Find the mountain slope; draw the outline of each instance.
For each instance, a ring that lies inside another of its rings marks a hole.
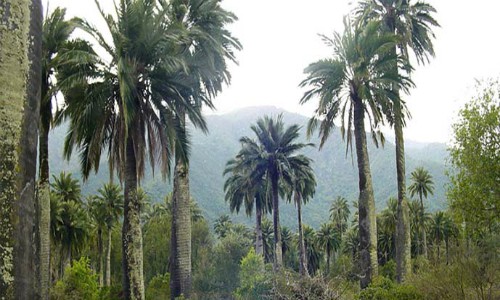
[[[289,113],[274,107],[252,107],[222,115],[210,115],[206,117],[210,134],[206,135],[191,129],[192,141],[192,151],[190,165],[190,179],[192,196],[205,212],[205,216],[211,221],[223,214],[229,214],[228,206],[224,201],[223,184],[224,180],[222,173],[226,162],[236,154],[240,147],[239,138],[245,135],[252,136],[250,126],[261,116],[266,114],[274,116],[283,112],[285,124],[289,125],[295,123],[303,126],[301,138],[305,141],[305,128],[308,118],[301,115]],[[304,208],[304,222],[316,227],[328,219],[328,210],[332,200],[338,196],[345,196],[350,202],[358,198],[358,183],[355,154],[346,154],[346,145],[341,139],[339,131],[335,131],[326,143],[321,151],[312,147],[304,153],[314,160],[313,166],[318,182],[316,195]],[[430,211],[445,208],[445,186],[448,181],[444,173],[444,161],[446,153],[444,144],[431,144],[416,148],[409,147],[407,151],[406,166],[407,176],[417,167],[422,166],[427,169],[434,178],[436,190],[427,202]],[[368,147],[377,209],[382,209],[389,197],[396,196],[395,150],[393,144],[387,142],[384,148],[377,149],[370,140]],[[63,170],[79,175],[79,164],[75,155],[69,163],[62,160],[62,147],[66,128],[60,127],[52,131],[50,138],[51,172],[56,175]],[[149,170],[141,184],[154,201],[162,201],[163,197],[171,190],[171,183],[163,181],[157,173],[154,178]],[[95,192],[110,177],[104,156],[99,173],[91,176],[82,188],[86,194]],[[294,206],[290,204],[283,204],[281,219],[284,225],[295,228],[296,219]],[[250,223],[254,220],[242,215],[234,217],[239,221]],[[318,145],[318,138],[312,138],[310,141]]]

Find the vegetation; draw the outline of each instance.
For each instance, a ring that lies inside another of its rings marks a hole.
[[[226,138],[234,144],[204,160],[207,166],[190,164],[204,148],[188,134],[193,126],[206,135],[208,124],[201,107],[215,108],[214,99],[230,81],[229,67],[241,45],[227,27],[238,19],[217,0],[125,0],[117,2],[114,13],[108,14],[95,2],[107,28],[105,33],[82,18],[66,19],[64,8],[56,8],[43,22],[40,1],[0,2],[0,95],[0,287],[0,299],[393,299],[500,299],[500,227],[498,206],[500,167],[500,86],[497,80],[479,83],[476,96],[460,111],[450,147],[449,185],[445,196],[441,176],[432,165],[405,159],[403,128],[409,115],[403,96],[413,88],[410,49],[419,64],[434,56],[432,27],[440,26],[433,16],[436,10],[425,2],[362,0],[344,21],[345,31],[322,39],[333,48],[333,57],[309,64],[300,87],[306,88],[300,104],[319,99],[314,115],[303,130],[298,116],[279,114],[256,114],[233,121],[230,135],[215,141],[208,135],[203,141],[223,147]],[[343,189],[351,180],[327,155],[349,154],[355,144],[358,193],[331,192],[331,175],[339,172]],[[61,152],[67,160],[77,151],[80,175],[59,170],[58,156],[50,153],[49,130],[61,124],[67,132]],[[395,128],[395,158],[377,155],[375,148],[385,143],[380,130],[386,123]],[[219,189],[221,206],[210,213],[203,204],[212,199],[200,191]],[[372,172],[380,163],[394,167],[393,177],[378,176],[372,181]],[[243,218],[225,214],[227,206],[231,213],[255,214],[255,221],[240,222]],[[88,40],[71,38],[74,30],[86,31]],[[380,181],[389,192],[377,202]],[[207,169],[218,164],[219,174],[210,179]],[[313,143],[302,142],[304,135],[319,142],[319,154]],[[326,143],[332,137],[343,138],[343,144]],[[101,166],[101,155],[107,154],[108,168]],[[98,184],[93,190],[82,184],[93,180]],[[61,91],[64,101],[56,104],[55,95]],[[364,127],[368,125],[373,141],[368,141]],[[153,178],[159,165],[162,182]],[[405,169],[412,170],[406,187]],[[170,181],[172,193],[167,192],[166,178]],[[340,133],[333,128],[340,121]],[[39,171],[36,182],[37,156]]]

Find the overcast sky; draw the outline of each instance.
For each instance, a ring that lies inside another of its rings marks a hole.
[[[343,31],[342,17],[352,9],[357,1],[323,0],[223,0],[223,6],[237,15],[239,19],[230,29],[240,40],[245,48],[238,54],[239,66],[231,66],[232,84],[225,88],[216,101],[217,113],[224,113],[247,106],[272,105],[311,117],[315,105],[314,101],[304,107],[297,104],[304,90],[297,87],[304,77],[303,70],[309,63],[331,56],[331,49],[323,44],[317,34],[331,35],[335,31]],[[456,119],[458,111],[474,92],[475,80],[500,76],[500,20],[498,16],[500,2],[493,0],[435,0],[429,1],[438,11],[435,17],[442,26],[435,30],[436,38],[434,42],[436,55],[429,65],[417,66],[413,79],[417,87],[406,98],[412,117],[405,130],[406,139],[427,142],[449,142],[451,138],[451,125]],[[99,26],[103,24],[99,17],[93,0],[50,0],[50,11],[57,6],[67,7],[69,17],[80,16]],[[112,0],[100,0],[104,8],[112,9]],[[43,0],[45,8],[48,0]]]

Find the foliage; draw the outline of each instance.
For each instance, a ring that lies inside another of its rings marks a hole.
[[[146,288],[146,300],[155,300],[168,299],[170,296],[170,274],[167,273],[163,275],[157,275],[152,278],[149,282]]]
[[[500,186],[499,182],[500,174],[500,83],[496,81],[487,81],[477,86],[477,94],[459,113],[459,120],[453,126],[453,143],[449,150],[451,159],[452,170],[448,173],[451,181],[448,192],[450,206],[460,220],[466,222],[467,230],[479,233],[486,230],[490,231],[495,230],[499,233],[500,197]]]
[[[87,258],[82,257],[79,261],[73,261],[73,266],[66,268],[63,279],[56,283],[51,293],[51,299],[58,300],[98,300],[99,292],[97,280],[97,275],[90,269],[89,262]]]
[[[236,290],[235,295],[237,299],[248,300],[256,300],[261,299],[267,295],[271,289],[271,279],[265,268],[263,257],[256,254],[254,248],[251,248],[247,255],[241,260],[240,285],[238,289]]]
[[[380,275],[391,280],[396,280],[396,264],[394,260],[390,260],[380,268]]]
[[[375,277],[370,285],[364,290],[360,292],[357,299],[362,300],[421,300],[425,299],[414,286],[406,285],[400,285],[395,283],[391,280],[385,277]]]
[[[341,294],[340,289],[337,289],[330,285],[330,282],[326,281],[321,277],[316,277],[312,278],[308,277],[301,277],[296,273],[288,271],[284,271],[274,275],[274,287],[272,291],[272,299],[287,300],[326,300],[341,299]]]

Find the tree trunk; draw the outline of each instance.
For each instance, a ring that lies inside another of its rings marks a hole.
[[[137,188],[138,184],[136,158],[134,144],[132,138],[128,136],[126,144],[125,178],[124,201],[124,217],[122,231],[122,250],[123,286],[125,299],[144,299],[143,264],[142,241],[142,236],[140,220],[140,203],[137,194]]]
[[[262,228],[262,206],[261,199],[260,195],[255,197],[256,217],[256,243],[255,241],[256,254],[261,256],[264,257],[263,245]]]
[[[449,265],[449,240],[447,239],[445,239],[445,243],[446,259],[446,265]]]
[[[400,104],[397,100],[394,104],[395,118],[395,122],[394,126],[395,130],[396,156],[396,164],[398,188],[397,219],[396,222],[396,250],[396,278],[399,283],[403,282],[411,271],[411,240],[408,203],[406,197],[406,185],[405,162],[404,139],[402,121],[402,116]]]
[[[377,249],[377,234],[375,210],[374,196],[367,147],[366,134],[364,126],[364,105],[357,95],[352,95],[354,103],[354,131],[356,146],[357,161],[359,178],[359,203],[358,207],[359,211],[359,226],[360,248],[360,285],[362,289],[366,288],[369,284],[374,276],[378,274]]]
[[[99,274],[98,272],[99,282],[99,287],[102,287],[104,282],[104,269],[103,256],[104,258],[103,251],[103,250],[102,229],[98,228],[97,234],[98,254],[98,266]]]
[[[107,247],[106,262],[105,281],[105,286],[109,287],[110,286],[111,286],[111,257],[112,237],[112,228],[108,227],[108,232]]]
[[[420,195],[421,213],[421,220],[422,240],[423,245],[422,246],[422,251],[423,255],[427,260],[428,256],[427,245],[426,233],[424,217],[425,213],[424,212],[424,207],[423,202],[422,195]]]
[[[301,208],[302,201],[299,193],[295,192],[295,202],[297,205],[298,228],[299,234],[299,272],[301,276],[309,276],[308,272],[307,263],[307,259],[304,242],[302,221]]]
[[[36,231],[35,196],[36,159],[38,122],[31,122],[38,119],[41,81],[41,38],[42,14],[40,1],[16,0],[0,0],[0,18],[2,22],[0,29],[0,183],[0,242],[0,294],[8,299],[40,299],[39,285],[36,276],[37,272],[36,243],[34,236]]]
[[[440,240],[438,236],[436,243],[437,247],[437,260],[439,264],[440,261]]]
[[[331,257],[330,253],[331,251],[328,245],[326,250],[327,266],[327,276],[330,272],[330,255]]]
[[[170,269],[171,275],[170,279],[171,295],[171,300],[183,295],[188,299],[190,295],[192,277],[191,276],[191,229],[190,206],[189,179],[189,166],[176,155],[176,161],[174,177],[173,197],[172,198],[173,204],[172,223]]]
[[[283,264],[282,257],[282,251],[281,232],[279,218],[279,205],[278,186],[278,182],[277,173],[272,175],[272,186],[273,208],[273,216],[274,238],[274,251],[273,270],[276,272],[280,270]]]

